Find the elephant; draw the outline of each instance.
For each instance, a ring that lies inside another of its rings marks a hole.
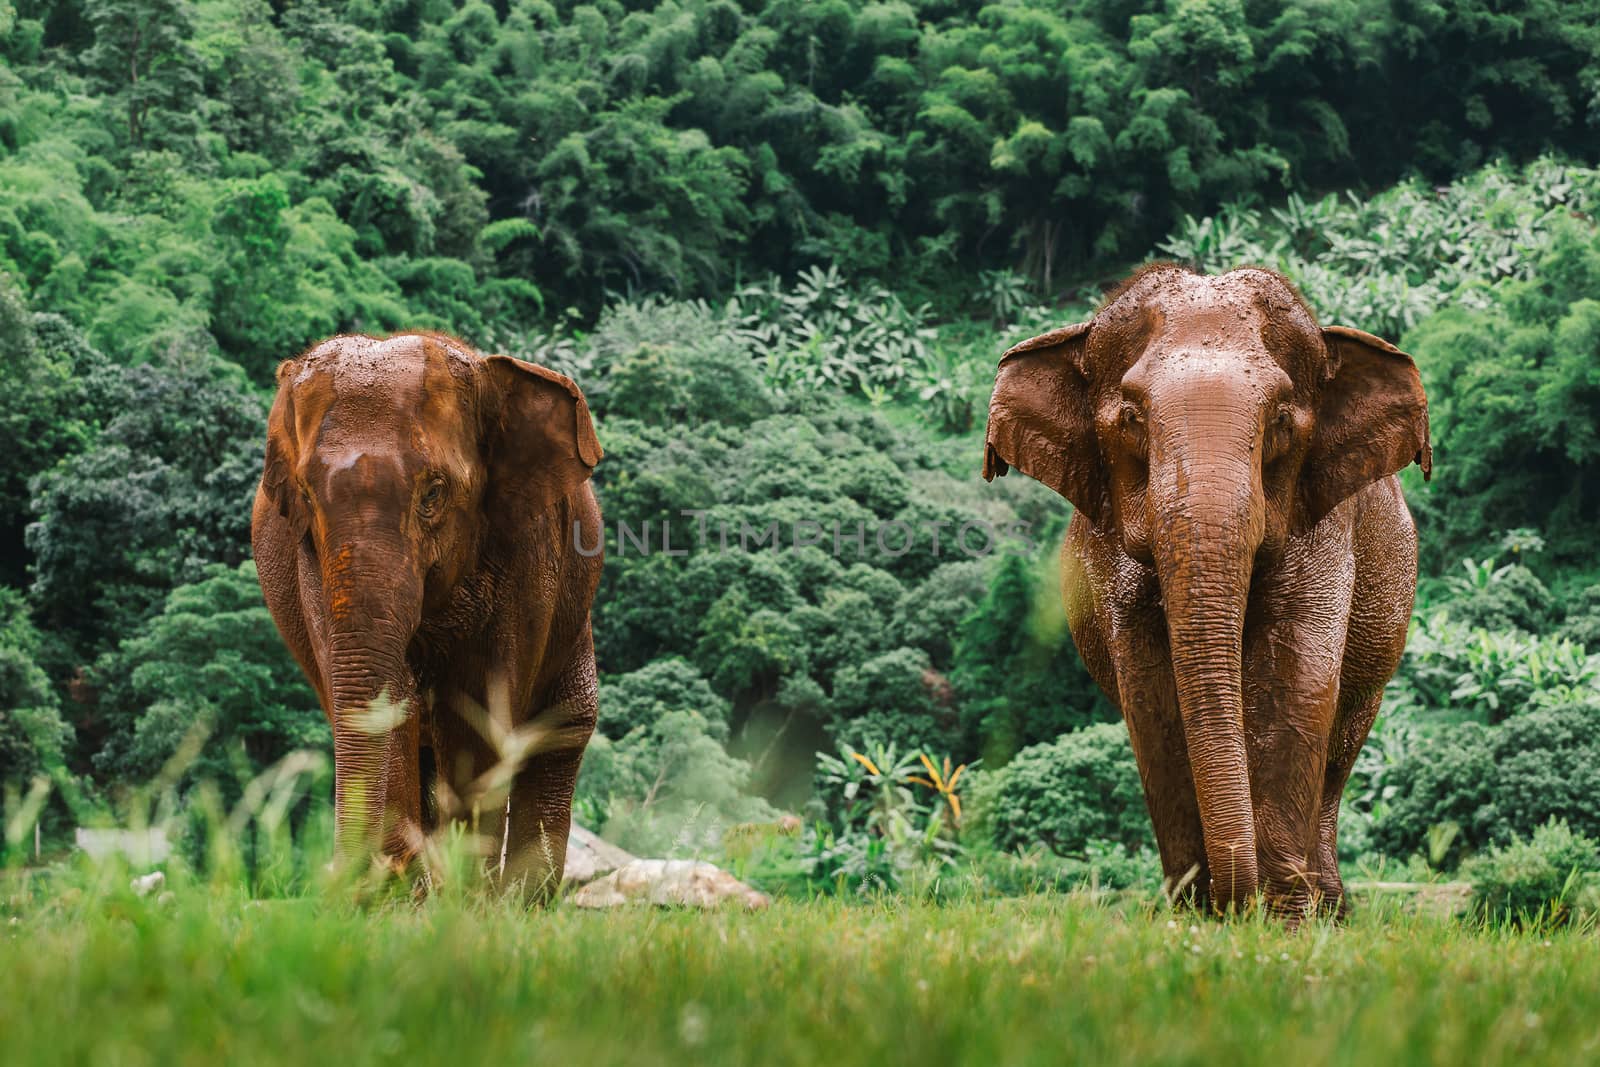
[[[549,896],[561,879],[578,768],[599,712],[590,613],[602,566],[600,509],[589,478],[602,453],[581,388],[562,374],[503,355],[483,356],[455,338],[433,332],[383,337],[338,335],[281,364],[268,421],[264,466],[253,507],[252,541],[261,586],[273,620],[318,696],[334,736],[336,853],[344,861],[374,861],[402,872],[417,858],[428,832],[445,820],[474,821],[500,883],[532,900]]]
[[[1418,540],[1396,474],[1415,461],[1428,478],[1432,465],[1426,396],[1413,360],[1389,343],[1352,327],[1322,327],[1291,282],[1269,270],[1248,267],[1213,276],[1160,262],[1140,269],[1109,294],[1090,319],[1023,341],[1001,357],[988,418],[983,476],[989,481],[1013,467],[1063,496],[1075,509],[1061,548],[1061,589],[1070,631],[1088,671],[1120,711],[1129,732],[1165,876],[1176,899],[1221,913],[1263,905],[1293,926],[1316,911],[1342,917],[1347,909],[1336,856],[1340,796],[1404,648],[1416,588]]]

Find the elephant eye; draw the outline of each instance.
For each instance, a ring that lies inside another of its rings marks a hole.
[[[428,484],[424,490],[419,500],[419,507],[424,513],[429,515],[433,514],[444,500],[445,492],[445,486],[442,480],[436,479]]]
[[[1145,432],[1145,416],[1137,405],[1130,403],[1125,403],[1120,410],[1118,416],[1124,445],[1133,458],[1144,460],[1147,443]]]
[[[1281,430],[1287,430],[1291,428],[1293,423],[1293,410],[1287,405],[1283,405],[1278,408],[1274,420],[1274,425]]]

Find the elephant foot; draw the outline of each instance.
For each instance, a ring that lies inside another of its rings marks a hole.
[[[1345,894],[1341,879],[1335,878],[1320,880],[1314,899],[1315,910],[1318,917],[1341,923],[1348,922],[1350,911],[1349,897]]]

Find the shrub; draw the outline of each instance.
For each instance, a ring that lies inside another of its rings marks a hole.
[[[1566,617],[1557,632],[1559,637],[1570,640],[1592,652],[1600,652],[1600,585],[1591,585],[1568,600]]]
[[[816,794],[811,805],[815,818],[804,834],[802,866],[820,890],[902,889],[919,874],[932,875],[955,865],[963,850],[954,835],[962,816],[959,795],[966,767],[953,767],[948,757],[939,762],[913,749],[901,749],[894,742],[868,744],[863,752],[841,744],[838,756],[818,752],[816,759]]]
[[[698,710],[669,710],[649,724],[638,726],[616,741],[596,735],[585,752],[575,803],[580,817],[620,846],[636,852],[659,855],[681,852],[697,854],[713,847],[730,824],[771,819],[777,814],[764,800],[747,794],[751,770],[748,762],[729,755],[724,748],[729,733],[725,722],[709,719]]]
[[[996,775],[1000,778],[991,795],[988,817],[993,827],[995,844],[1004,850],[1043,845],[1062,855],[1083,854],[1092,840],[1114,841],[1131,851],[1154,842],[1136,764],[1124,725],[1117,723],[1096,724],[1064,735],[1053,742],[1027,747]]]
[[[1391,794],[1373,826],[1373,843],[1395,857],[1428,849],[1431,829],[1451,822],[1459,829],[1453,840],[1430,859],[1446,868],[1454,868],[1465,854],[1530,833],[1550,818],[1565,818],[1576,832],[1600,837],[1600,778],[1591,769],[1600,765],[1600,699],[1523,713],[1494,728],[1471,722],[1446,727],[1429,736],[1413,738],[1407,753],[1387,771],[1386,790]]]
[[[599,729],[608,737],[619,740],[636,728],[652,726],[667,713],[674,711],[695,711],[710,722],[726,726],[731,709],[729,703],[714,692],[701,674],[682,657],[666,657],[652,662],[638,670],[602,681],[601,688]]]
[[[1467,577],[1451,579],[1457,594],[1448,604],[1451,617],[1470,626],[1491,630],[1516,629],[1541,634],[1550,626],[1552,598],[1549,590],[1531,570],[1519,563],[1494,567],[1492,559],[1478,562],[1469,559],[1463,562],[1468,572]]]
[[[1524,926],[1556,926],[1565,924],[1572,916],[1576,904],[1585,896],[1586,877],[1600,866],[1600,848],[1593,839],[1572,830],[1565,821],[1554,817],[1534,830],[1530,838],[1514,835],[1509,844],[1498,846],[1470,862],[1466,870],[1473,884],[1472,912],[1486,921],[1505,920]]]
[[[845,666],[835,674],[832,701],[835,717],[829,728],[837,740],[861,751],[876,743],[893,742],[912,752],[921,749],[933,751],[947,746],[953,734],[951,713],[943,705],[940,677],[932,669],[926,654],[920,650],[899,648],[869,659],[858,666]]]
[[[1420,619],[1412,632],[1396,683],[1405,700],[1428,712],[1448,712],[1451,717],[1494,723],[1531,709],[1563,705],[1600,697],[1600,655],[1591,655],[1571,640],[1556,636],[1533,636],[1517,630],[1489,630],[1455,621],[1455,604]]]
[[[36,663],[42,639],[30,620],[22,596],[14,590],[0,587],[0,785],[24,785],[36,774],[61,770],[73,741],[73,729],[62,717],[59,701],[43,669]]]

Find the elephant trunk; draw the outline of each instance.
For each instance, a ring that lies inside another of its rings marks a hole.
[[[1159,493],[1154,558],[1166,612],[1172,663],[1185,739],[1199,806],[1213,907],[1221,911],[1247,908],[1258,890],[1256,835],[1243,717],[1242,668],[1243,627],[1255,555],[1265,533],[1258,463],[1252,444],[1214,432],[1188,437],[1205,445],[1183,449],[1183,455],[1159,457],[1152,449],[1151,489]]]
[[[381,853],[402,862],[416,852],[416,832],[420,824],[417,686],[406,654],[420,620],[421,582],[403,553],[383,552],[347,541],[333,556],[325,572],[329,634],[327,672],[333,707],[336,839],[340,855],[350,860]]]

